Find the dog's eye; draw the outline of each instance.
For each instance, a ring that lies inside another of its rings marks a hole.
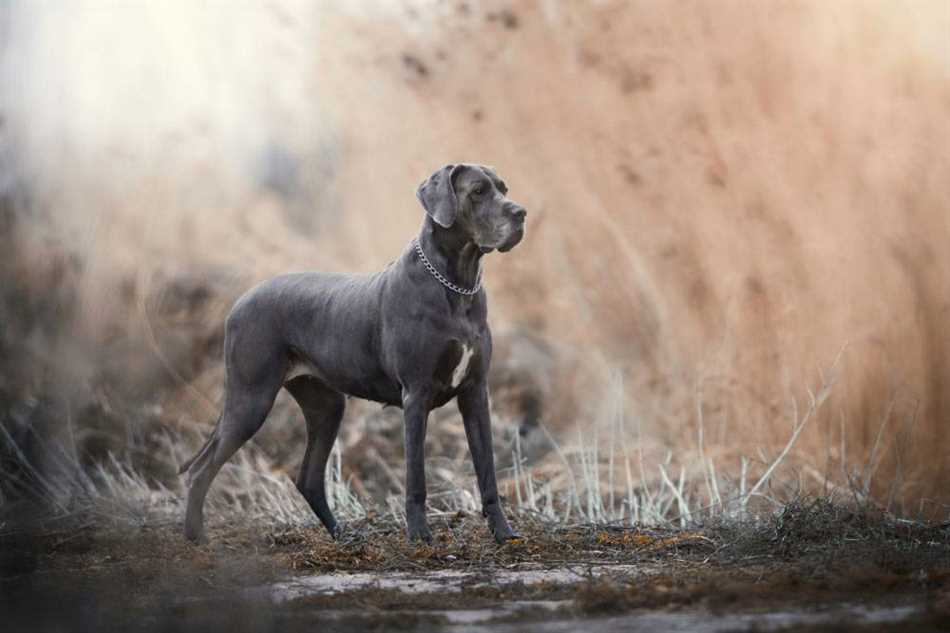
[[[472,189],[472,193],[475,195],[480,195],[484,192],[484,188],[482,184],[478,184]]]

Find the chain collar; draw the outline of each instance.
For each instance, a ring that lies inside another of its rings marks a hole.
[[[470,289],[461,287],[452,283],[437,270],[430,262],[426,256],[418,240],[414,238],[413,245],[423,264],[430,274],[445,287],[459,294],[469,296],[477,294],[481,288],[481,276],[482,272],[480,266],[474,287]]]

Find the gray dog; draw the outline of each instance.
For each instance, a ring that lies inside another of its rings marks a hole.
[[[524,234],[525,208],[506,198],[507,186],[490,167],[467,164],[445,166],[422,183],[416,193],[426,212],[420,234],[386,270],[368,275],[308,272],[278,276],[253,288],[237,301],[225,323],[225,394],[223,411],[212,434],[200,451],[181,468],[190,478],[184,533],[192,541],[203,541],[203,505],[209,487],[222,465],[260,429],[281,387],[286,388],[301,407],[307,424],[308,443],[296,486],[332,536],[339,535],[338,525],[328,506],[325,493],[325,467],[343,415],[346,395],[403,407],[405,421],[406,511],[409,540],[432,541],[425,514],[426,495],[424,445],[428,413],[457,397],[488,525],[498,543],[515,538],[499,503],[493,457],[487,377],[492,350],[485,291],[481,287],[480,257],[496,249],[504,253],[520,242]]]

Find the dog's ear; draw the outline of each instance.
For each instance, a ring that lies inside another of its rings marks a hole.
[[[439,225],[445,228],[451,227],[454,223],[458,214],[459,203],[454,187],[454,179],[457,174],[464,166],[448,164],[434,173],[420,185],[416,192],[417,196],[428,215]]]

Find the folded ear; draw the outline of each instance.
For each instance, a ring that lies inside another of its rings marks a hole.
[[[449,164],[434,173],[418,187],[416,194],[426,212],[436,223],[445,228],[451,227],[455,222],[458,212],[458,201],[453,182],[454,178],[463,165],[455,165]]]

